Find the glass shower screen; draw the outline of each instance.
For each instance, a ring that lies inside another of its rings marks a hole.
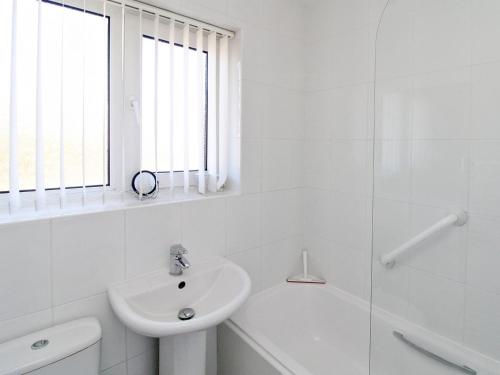
[[[370,373],[380,375],[500,374],[500,159],[500,1],[431,0],[389,0],[381,16],[376,39],[374,107],[374,170],[372,261],[372,296]]]

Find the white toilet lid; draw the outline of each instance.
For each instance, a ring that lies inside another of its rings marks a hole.
[[[55,326],[0,344],[0,375],[12,375],[29,372],[43,367],[72,355],[98,342],[101,338],[102,334],[99,322],[96,318],[90,317],[76,320]]]

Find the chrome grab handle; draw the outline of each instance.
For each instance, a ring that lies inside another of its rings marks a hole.
[[[477,371],[468,367],[469,366],[458,364],[430,351],[415,343],[410,340],[402,333],[397,331],[393,331],[393,336],[397,338],[413,349],[432,359],[433,359],[449,367],[455,368],[465,374],[472,375],[477,375]]]

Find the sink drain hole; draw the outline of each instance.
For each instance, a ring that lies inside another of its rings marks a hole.
[[[184,308],[180,310],[178,314],[178,318],[183,321],[192,319],[195,315],[195,313],[194,309],[190,308]]]
[[[45,347],[49,344],[49,340],[43,339],[35,342],[31,345],[31,349],[33,350],[37,350],[41,349]]]

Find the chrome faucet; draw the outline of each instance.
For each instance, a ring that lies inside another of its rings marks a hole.
[[[177,244],[170,247],[170,258],[169,271],[170,275],[176,275],[174,276],[182,275],[183,271],[189,268],[190,264],[188,260],[183,256],[188,252],[181,244]]]

